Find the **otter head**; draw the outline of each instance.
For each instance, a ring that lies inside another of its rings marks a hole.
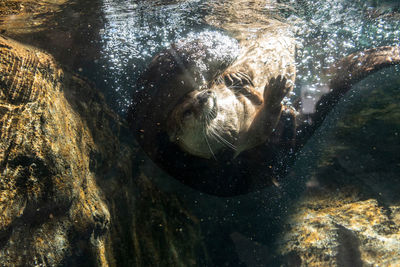
[[[167,120],[167,132],[171,141],[177,143],[184,151],[197,156],[208,158],[212,155],[207,138],[207,129],[210,122],[216,118],[218,111],[218,107],[216,95],[213,91],[209,90],[200,91],[196,90],[187,94],[173,109]]]
[[[173,109],[167,119],[167,132],[171,141],[179,145],[181,149],[190,154],[204,158],[209,158],[214,157],[224,149],[228,148],[232,150],[236,150],[234,143],[239,130],[238,111],[238,101],[232,91],[225,88],[212,88],[212,90],[198,90],[188,93]]]

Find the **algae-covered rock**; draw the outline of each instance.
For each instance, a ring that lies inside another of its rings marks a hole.
[[[198,258],[206,258],[196,220],[184,207],[176,196],[162,193],[145,177],[141,175],[134,165],[135,147],[122,120],[108,109],[103,98],[85,80],[62,69],[49,54],[1,36],[0,43],[0,224],[0,265],[5,266],[53,266],[62,265],[77,266],[154,265],[185,266],[194,265]]]
[[[36,32],[40,31],[47,27],[46,23],[53,21],[54,15],[62,10],[62,5],[72,1],[66,0],[38,1],[30,0],[6,0],[0,2],[0,18],[3,23],[1,23],[0,28],[3,31],[11,32],[17,34],[22,34]],[[8,23],[4,23],[5,20]]]
[[[306,154],[316,161],[310,169],[307,192],[295,203],[289,213],[279,244],[279,253],[285,266],[400,266],[400,180],[399,176],[400,166],[399,144],[400,124],[400,96],[398,89],[400,85],[399,70],[395,67],[372,76],[356,86],[347,104],[343,103],[336,114],[329,119],[323,129],[314,140],[315,144]]]
[[[99,190],[95,180],[95,173],[90,164],[90,157],[97,150],[92,134],[83,120],[66,99],[64,90],[67,86],[76,90],[85,89],[85,84],[80,79],[63,72],[50,56],[35,49],[21,45],[2,36],[0,43],[1,66],[0,81],[1,88],[0,99],[1,115],[0,124],[1,141],[0,139],[1,207],[2,212],[1,223],[2,241],[1,262],[6,265],[22,265],[30,263],[55,265],[72,260],[71,255],[81,256],[89,250],[103,255],[101,244],[109,226],[109,212],[104,202],[104,197]],[[89,242],[90,238],[97,245],[82,247],[79,242]]]
[[[298,262],[294,266],[351,266],[396,266],[400,264],[400,226],[398,218],[400,217],[400,205],[382,207],[376,199],[364,199],[350,188],[342,188],[336,192],[328,190],[310,193],[306,196],[297,207],[298,211],[293,214],[288,221],[288,231],[282,241],[282,250],[288,264]]]

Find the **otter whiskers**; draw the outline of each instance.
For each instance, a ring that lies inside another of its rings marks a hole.
[[[224,144],[228,147],[235,151],[236,151],[236,146],[231,143],[219,134],[217,129],[211,128],[209,132],[210,132],[211,136],[215,137],[215,140],[220,141],[220,143]]]
[[[203,129],[203,135],[207,144],[208,148],[209,148],[210,152],[215,160],[217,160],[217,159],[214,153],[213,152],[211,147],[207,138],[206,129],[207,119],[204,120]],[[207,115],[205,114],[204,113],[203,111],[203,114],[204,115]]]
[[[214,126],[215,125],[211,124],[212,118],[211,120],[210,116],[214,117],[216,116],[216,112],[217,111],[213,110],[207,114],[203,113],[205,121],[204,120],[204,124],[203,131],[206,137],[208,132],[211,137],[212,137],[219,143],[228,147],[235,151],[236,151],[237,147],[223,137],[221,135],[218,131],[218,127],[214,127]],[[206,140],[209,145],[207,137]],[[210,127],[205,127],[208,125]],[[207,133],[205,132],[207,129]]]

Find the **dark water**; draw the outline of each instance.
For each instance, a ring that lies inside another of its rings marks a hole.
[[[399,68],[393,68],[372,76],[358,85],[342,101],[298,157],[296,164],[282,186],[282,191],[271,188],[242,196],[230,198],[220,198],[200,193],[184,186],[164,174],[149,161],[143,169],[151,177],[156,177],[156,181],[163,190],[178,193],[200,220],[203,233],[212,257],[217,266],[271,266],[275,261],[269,257],[274,249],[274,243],[279,235],[280,224],[290,209],[291,204],[305,189],[307,180],[318,171],[318,163],[327,150],[334,150],[345,145],[347,149],[341,153],[355,154],[359,161],[344,164],[345,168],[356,169],[369,165],[372,157],[376,168],[391,169],[386,175],[398,175],[399,170],[396,164],[400,128],[399,113],[385,123],[365,114],[371,109],[384,109],[389,103],[396,104],[399,97]],[[355,51],[383,45],[398,45],[400,41],[400,21],[399,4],[395,1],[353,1],[345,0],[323,1],[296,1],[292,0],[273,5],[268,12],[293,25],[298,43],[297,58],[298,73],[295,91],[298,96],[305,89],[310,98],[326,85],[325,71],[337,60]],[[102,48],[101,59],[107,74],[105,80],[107,91],[105,92],[112,106],[121,114],[125,114],[131,102],[131,95],[137,79],[153,56],[174,41],[185,37],[191,33],[213,28],[204,22],[204,18],[212,10],[208,1],[162,2],[152,1],[132,2],[104,0],[105,27],[101,31]],[[388,194],[384,197],[390,199],[396,198],[390,188],[390,183],[381,183],[379,187]],[[352,182],[369,184],[369,188],[378,188],[371,179],[352,181]],[[365,143],[376,145],[382,149],[370,151],[365,147]],[[366,115],[365,125],[357,125],[357,119]],[[398,106],[388,113],[400,112]],[[371,195],[379,193],[370,190]]]

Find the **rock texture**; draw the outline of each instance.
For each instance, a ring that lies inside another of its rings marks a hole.
[[[0,17],[2,22],[6,21],[7,23],[1,23],[0,28],[1,30],[16,34],[28,34],[41,31],[45,29],[47,25],[45,24],[54,22],[54,15],[62,11],[62,5],[72,1],[66,0],[55,0],[43,2],[40,2],[32,0],[6,0],[1,2],[0,3]]]
[[[376,199],[364,199],[350,188],[341,188],[338,192],[332,191],[322,191],[307,195],[297,207],[299,211],[294,214],[288,222],[290,229],[284,238],[283,250],[287,256],[288,266],[398,266],[400,262],[400,205],[382,207]]]
[[[317,162],[310,173],[307,192],[293,205],[283,231],[279,253],[283,258],[284,266],[400,266],[400,198],[398,193],[400,189],[399,170],[399,161],[400,107],[398,103],[400,96],[397,91],[400,85],[398,69],[393,68],[370,77],[355,89],[360,90],[366,87],[371,89],[354,94],[350,104],[340,106],[343,112],[338,116],[339,120],[328,120],[332,125],[323,129],[327,132],[313,140],[320,143],[310,151],[310,158],[316,158]]]
[[[49,54],[16,42],[1,35],[0,40],[0,246],[0,266],[55,266],[59,265],[78,266],[189,266],[206,259],[199,232],[197,220],[187,211],[176,196],[160,192],[145,176],[141,175],[135,164],[136,153],[135,146],[122,121],[106,107],[104,99],[83,79],[63,70]]]

